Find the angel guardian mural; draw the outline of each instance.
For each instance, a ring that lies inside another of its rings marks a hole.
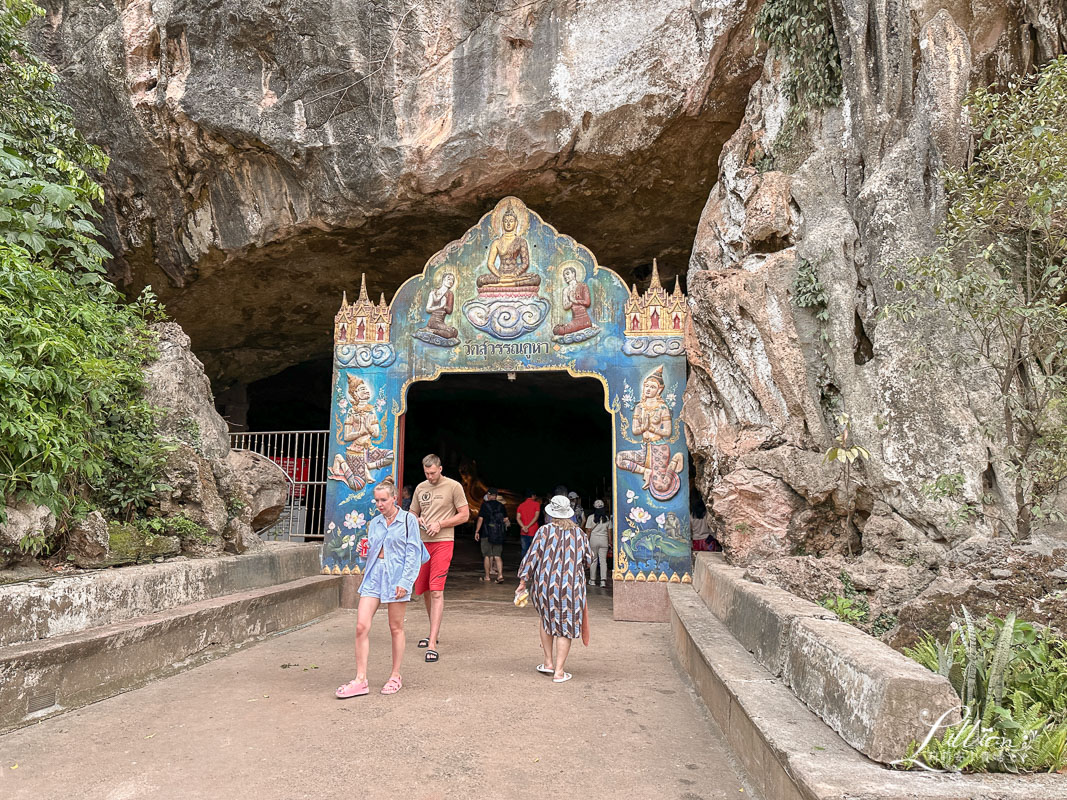
[[[346,445],[343,455],[336,455],[327,479],[341,481],[356,492],[373,481],[371,471],[392,465],[394,458],[392,451],[380,449],[372,446],[373,441],[381,436],[381,426],[374,406],[369,403],[372,397],[372,391],[367,381],[350,373],[347,377],[347,392],[341,406],[345,418],[340,433],[341,442]]]

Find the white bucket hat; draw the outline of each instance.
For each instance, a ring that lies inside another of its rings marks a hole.
[[[545,506],[545,512],[548,516],[559,519],[570,519],[574,513],[568,498],[562,495],[557,495],[551,499],[548,505]]]

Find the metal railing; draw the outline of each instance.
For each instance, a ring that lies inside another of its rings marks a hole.
[[[236,432],[230,434],[230,448],[254,451],[273,461],[286,475],[289,485],[286,507],[276,523],[259,534],[262,538],[270,540],[295,541],[322,540],[324,533],[324,524],[327,464],[329,452],[327,430],[307,431]]]

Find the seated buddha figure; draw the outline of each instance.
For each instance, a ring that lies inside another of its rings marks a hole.
[[[519,215],[510,203],[503,208],[498,227],[494,216],[494,226],[498,234],[491,244],[488,255],[487,266],[489,273],[478,276],[476,282],[477,288],[490,287],[504,289],[514,288],[536,291],[541,282],[540,276],[528,273],[531,263],[529,246],[520,229]]]

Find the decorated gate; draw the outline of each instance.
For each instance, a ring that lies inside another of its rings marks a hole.
[[[679,414],[686,377],[683,337],[689,308],[677,283],[670,292],[661,286],[656,268],[648,291],[629,290],[615,271],[599,266],[591,251],[546,223],[516,197],[506,197],[461,238],[432,256],[423,271],[403,284],[389,303],[369,299],[364,282],[355,303],[344,298],[334,326],[334,369],[323,571],[335,574],[360,573],[364,565],[366,524],[375,513],[372,488],[397,470],[401,457],[398,424],[406,408],[408,386],[417,381],[433,381],[444,373],[531,372],[554,370],[601,381],[613,423],[613,499],[616,617],[655,618],[666,594],[658,584],[690,581],[691,566],[688,500],[688,456]],[[516,423],[502,406],[496,431]],[[556,418],[566,409],[545,410]]]

